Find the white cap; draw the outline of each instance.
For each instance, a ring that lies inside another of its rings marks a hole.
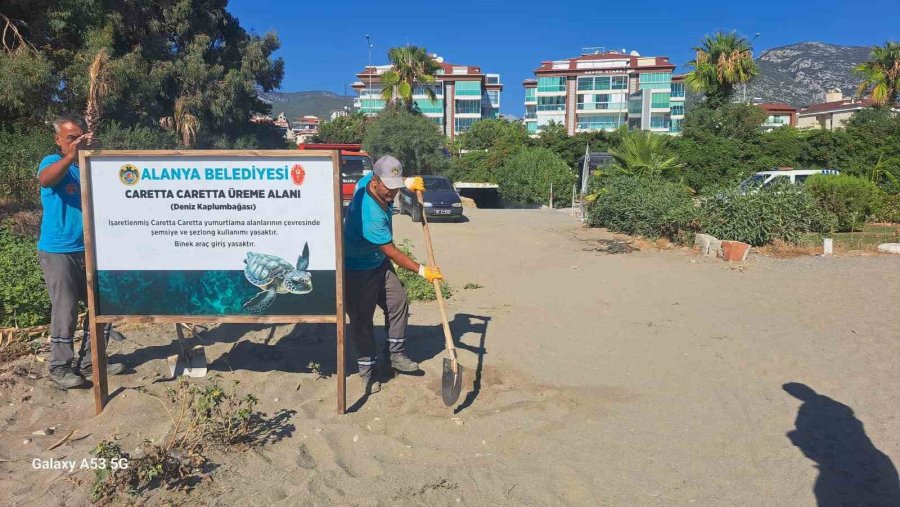
[[[378,177],[388,189],[398,189],[405,186],[404,178],[402,176],[402,166],[399,160],[394,157],[389,155],[385,155],[379,159],[374,165],[374,175]]]

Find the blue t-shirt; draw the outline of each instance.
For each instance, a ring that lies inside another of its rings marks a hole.
[[[345,266],[347,270],[368,270],[377,268],[383,263],[386,257],[379,247],[392,242],[392,204],[385,208],[381,206],[374,196],[369,193],[367,187],[372,178],[371,173],[358,181],[355,191],[354,196],[349,205],[344,225],[344,246]]]
[[[40,238],[38,244],[38,250],[50,253],[67,253],[84,251],[84,244],[80,187],[80,175],[79,168],[74,162],[69,167],[61,180],[51,187],[41,187],[41,198],[43,209]],[[62,155],[54,154],[45,157],[41,162],[37,171],[38,175],[48,166],[62,159]]]

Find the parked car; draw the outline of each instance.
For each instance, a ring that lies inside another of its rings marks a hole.
[[[421,213],[423,209],[428,218],[451,218],[462,221],[463,215],[462,200],[448,179],[441,176],[422,176],[425,186],[425,190],[423,194],[424,206],[419,206],[416,194],[404,188],[399,192],[399,210],[401,214],[409,214],[415,222],[421,221]]]
[[[801,170],[787,169],[775,169],[771,170],[758,172],[741,182],[740,188],[743,193],[747,193],[763,187],[782,183],[793,184],[803,184],[808,177],[815,174],[830,174],[835,175],[840,174],[840,171],[832,169],[805,169]]]

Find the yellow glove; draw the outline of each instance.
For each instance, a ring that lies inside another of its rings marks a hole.
[[[443,277],[438,267],[427,267],[421,264],[418,272],[419,276],[426,278],[429,282],[433,282],[436,280],[442,281]]]
[[[407,189],[413,192],[420,191],[425,191],[424,180],[420,177],[410,177],[405,179],[405,185]]]

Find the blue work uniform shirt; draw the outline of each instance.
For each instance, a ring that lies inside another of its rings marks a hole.
[[[368,190],[368,185],[372,178],[371,172],[359,180],[356,187],[353,198],[350,202],[344,224],[344,248],[345,266],[347,270],[370,270],[378,267],[385,261],[386,257],[379,247],[393,242],[392,231],[392,217],[393,205],[389,204],[385,209]]]
[[[40,191],[43,211],[40,236],[37,249],[49,253],[68,253],[84,251],[84,243],[80,186],[80,172],[77,164],[72,163],[68,168],[62,179],[52,186],[48,187],[41,187]],[[41,162],[37,171],[38,175],[50,165],[62,159],[62,155],[54,154],[45,157]]]

